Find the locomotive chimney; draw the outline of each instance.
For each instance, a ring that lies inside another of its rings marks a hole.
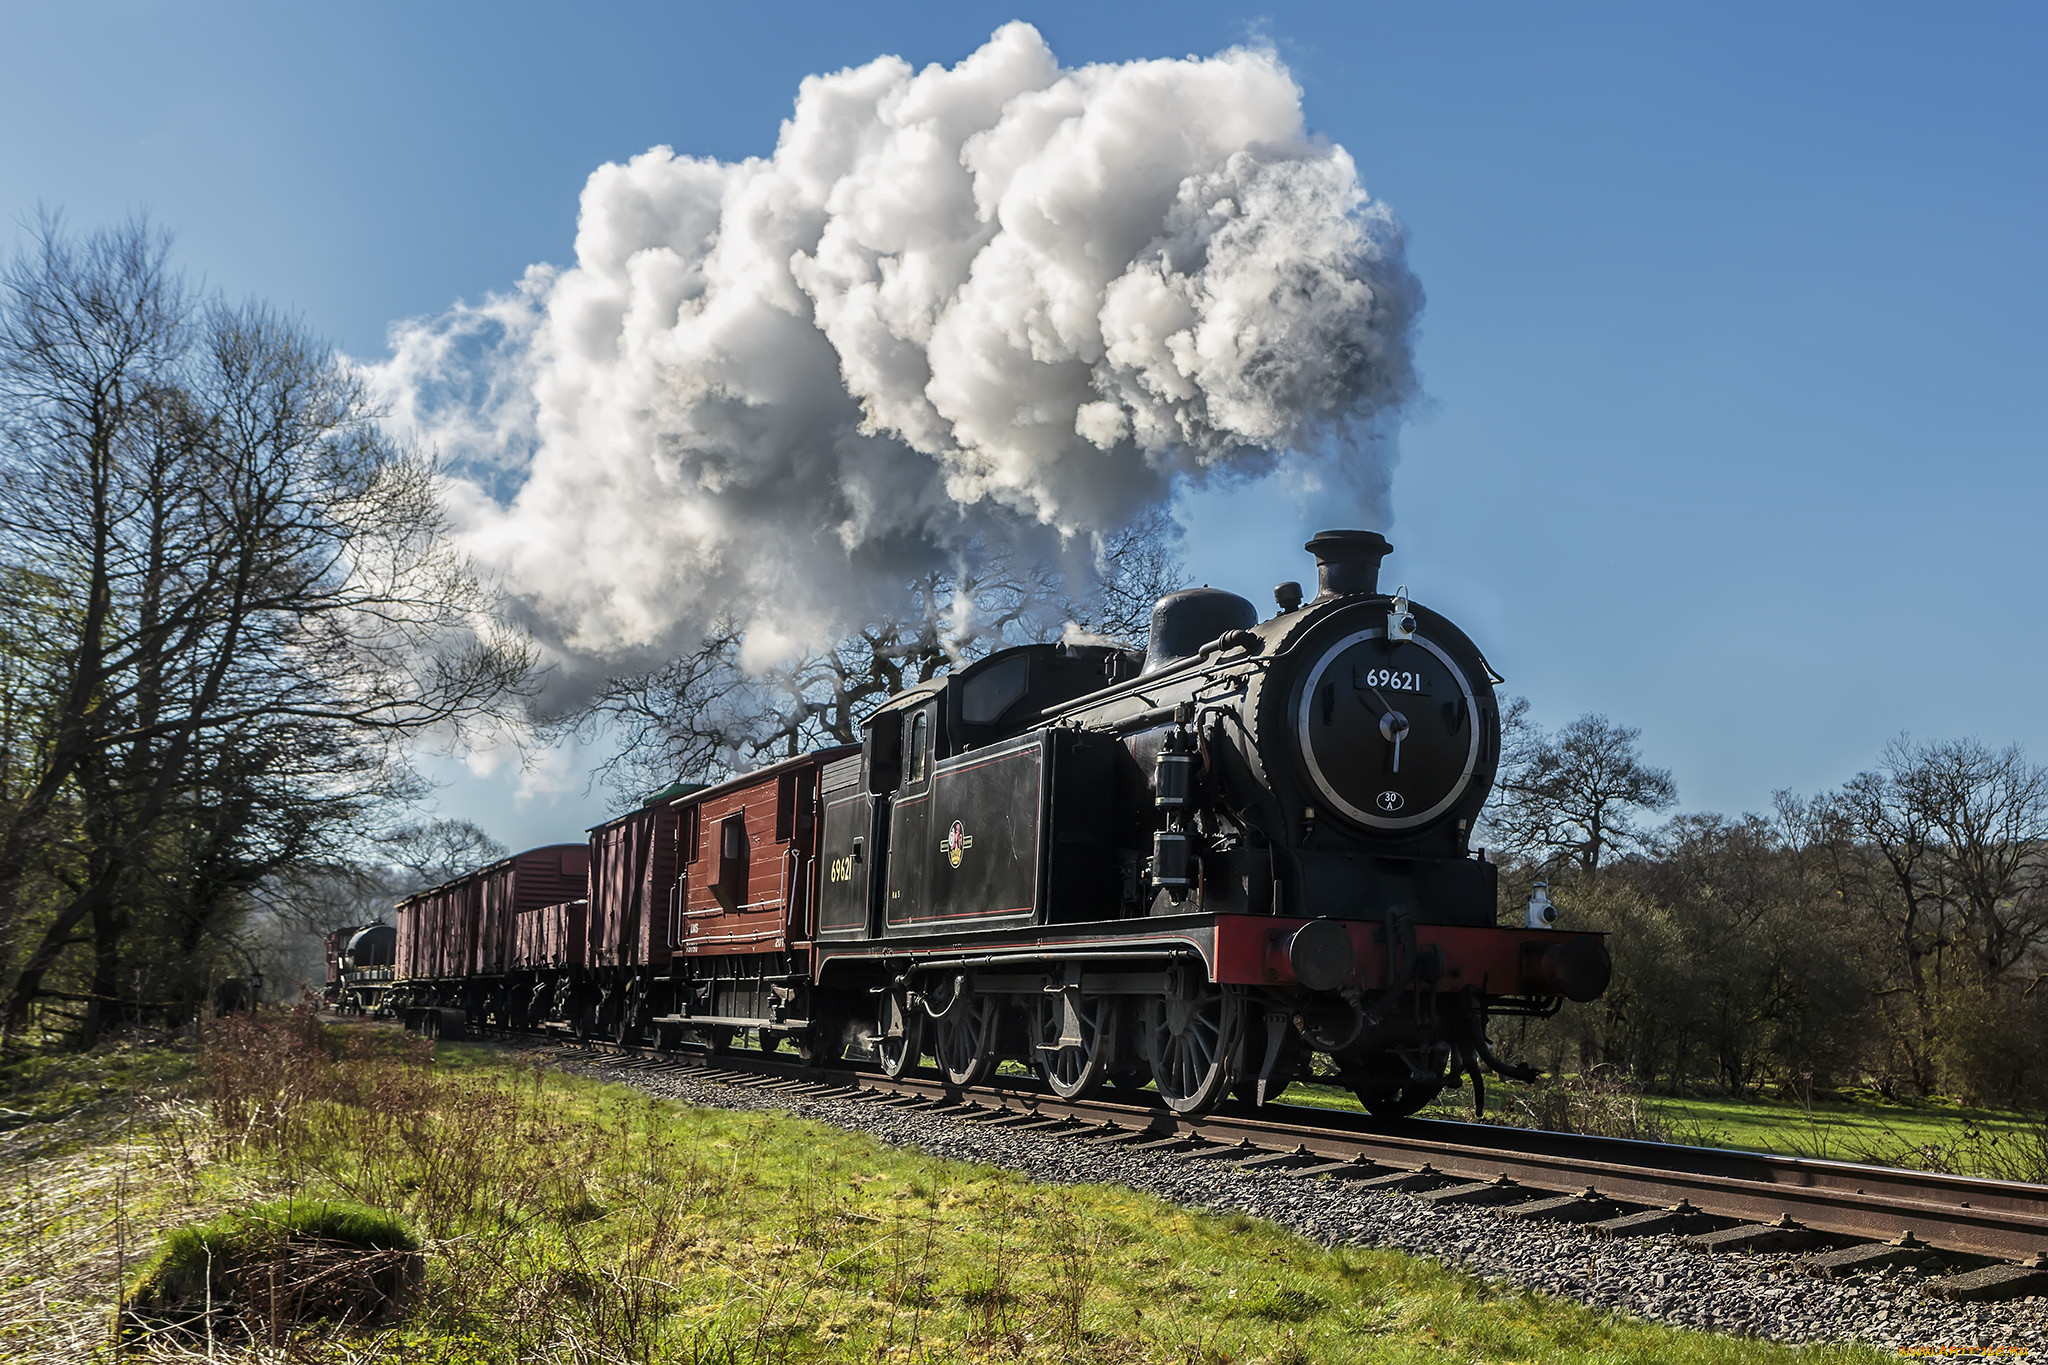
[[[1318,601],[1345,595],[1377,593],[1379,568],[1382,560],[1392,550],[1390,543],[1378,533],[1358,530],[1324,530],[1313,537],[1304,547],[1317,559],[1319,579]]]

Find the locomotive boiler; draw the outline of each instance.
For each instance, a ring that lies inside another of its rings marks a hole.
[[[1267,620],[1245,598],[1203,587],[1161,598],[1144,652],[1073,642],[1006,648],[889,699],[864,721],[861,745],[796,757],[708,788],[680,788],[594,831],[573,886],[566,853],[532,853],[561,882],[502,894],[508,915],[461,917],[518,859],[400,906],[398,1001],[443,1017],[451,1004],[491,1022],[717,1048],[747,1030],[818,1059],[853,1050],[896,1075],[929,1059],[953,1086],[979,1085],[1006,1059],[1028,1064],[1059,1095],[1150,1086],[1171,1109],[1199,1113],[1234,1095],[1257,1104],[1310,1077],[1351,1088],[1377,1116],[1412,1114],[1461,1077],[1522,1073],[1490,1052],[1488,1021],[1598,997],[1610,970],[1600,935],[1499,923],[1496,871],[1470,844],[1500,756],[1496,678],[1479,649],[1447,618],[1378,585],[1388,542],[1370,531],[1325,531],[1311,540],[1318,591],[1283,583]]]

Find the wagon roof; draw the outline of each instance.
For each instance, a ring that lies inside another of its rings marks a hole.
[[[821,764],[859,752],[859,745],[839,745],[785,759],[711,785],[697,788],[664,803],[669,807],[693,804],[753,785],[789,770],[811,764]],[[592,833],[643,818],[653,806],[641,808],[589,829]]]
[[[511,855],[447,881],[411,894],[396,902],[396,907],[402,908],[418,900],[441,893],[493,872],[509,867],[528,857],[538,854],[559,853],[566,851],[587,852],[587,845],[579,843],[563,843],[535,847]]]

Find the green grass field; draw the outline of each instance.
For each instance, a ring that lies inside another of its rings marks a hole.
[[[1873,1362],[1887,1356],[1854,1346],[1794,1349],[1662,1327],[1499,1286],[1393,1252],[1322,1248],[1257,1219],[1201,1215],[1120,1188],[1036,1186],[1011,1173],[904,1152],[832,1127],[773,1115],[694,1110],[630,1090],[535,1069],[481,1048],[444,1045],[435,1054],[390,1038],[338,1042],[275,1025],[244,1028],[207,1060],[205,1090],[171,1081],[128,1099],[126,1120],[47,1135],[38,1147],[10,1147],[22,1192],[0,1221],[0,1355],[27,1361],[84,1359],[105,1322],[114,1287],[172,1226],[283,1197],[347,1200],[402,1216],[427,1249],[425,1295],[402,1327],[347,1336],[309,1328],[260,1359],[479,1365],[503,1361],[767,1361],[1582,1362]],[[157,1344],[159,1358],[207,1358],[206,1344]]]

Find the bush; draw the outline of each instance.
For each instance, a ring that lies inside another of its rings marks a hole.
[[[1510,1106],[1511,1123],[1555,1132],[1662,1142],[1673,1140],[1669,1126],[1655,1111],[1643,1106],[1641,1089],[1613,1067],[1599,1067],[1588,1073],[1540,1079],[1515,1096]]]

